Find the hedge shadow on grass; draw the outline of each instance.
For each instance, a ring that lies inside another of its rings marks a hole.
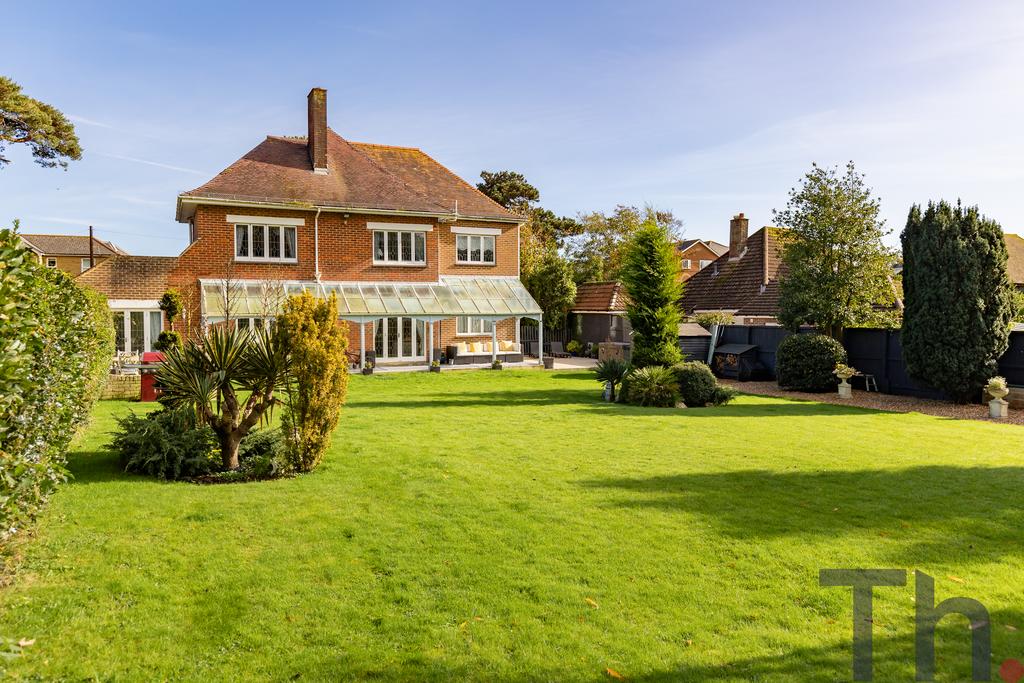
[[[972,560],[997,559],[1020,550],[1012,541],[1024,525],[1024,506],[1020,505],[1020,491],[1024,490],[1024,467],[960,467],[937,465],[895,470],[819,471],[809,472],[750,470],[629,478],[603,478],[578,482],[585,488],[617,490],[618,494],[605,503],[610,506],[685,513],[709,519],[722,535],[752,541],[786,537],[805,537],[811,542],[844,536],[870,535],[873,552],[908,567],[916,562],[947,562],[963,558]]]

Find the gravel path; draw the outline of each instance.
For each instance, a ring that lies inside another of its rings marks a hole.
[[[730,386],[743,393],[854,406],[901,413],[914,412],[954,419],[967,419],[1024,425],[1024,410],[1009,409],[1008,418],[1004,420],[993,420],[989,418],[987,405],[959,405],[942,401],[853,390],[852,399],[840,399],[837,392],[825,393],[810,393],[781,390],[775,382],[742,382],[727,380],[719,380],[723,384]]]

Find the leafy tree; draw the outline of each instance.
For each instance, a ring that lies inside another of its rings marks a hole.
[[[270,333],[222,325],[213,328],[202,337],[188,340],[183,346],[168,349],[166,359],[158,371],[158,379],[163,389],[162,402],[172,408],[186,408],[195,412],[198,422],[209,426],[218,437],[223,469],[234,470],[239,467],[238,449],[242,440],[280,401],[274,393],[284,387],[289,376],[291,358],[287,347],[277,328]]]
[[[62,113],[52,106],[27,96],[23,94],[19,85],[8,78],[0,76],[0,169],[10,162],[4,153],[7,144],[27,144],[36,162],[44,167],[67,167],[68,160],[80,160],[82,150],[72,124]]]
[[[869,324],[877,314],[877,306],[891,305],[895,297],[892,280],[893,253],[881,243],[887,232],[879,215],[880,205],[865,185],[863,175],[856,172],[851,161],[841,176],[837,167],[823,168],[816,165],[803,178],[799,187],[792,189],[785,210],[773,212],[777,224],[788,227],[784,234],[783,259],[788,271],[780,283],[779,320],[786,327],[794,331],[804,324],[814,325],[834,338],[839,338],[844,327]]]
[[[539,200],[540,194],[536,187],[528,182],[522,173],[505,170],[495,172],[481,171],[482,182],[477,184],[478,189],[499,204],[511,210],[522,210],[529,207],[535,202]]]
[[[576,285],[573,279],[571,265],[553,249],[549,249],[535,266],[522,274],[524,285],[540,306],[543,312],[545,327],[558,328],[564,323],[566,315],[574,303],[576,295]]]
[[[681,319],[678,303],[682,293],[682,285],[679,280],[679,261],[675,252],[675,243],[666,230],[650,217],[633,236],[624,251],[621,269],[621,278],[628,296],[627,314],[633,330],[632,342],[632,363],[636,368],[654,365],[671,366],[683,360],[678,341],[678,327]]]
[[[318,299],[308,292],[287,299],[275,323],[291,353],[291,380],[288,385],[288,399],[282,421],[287,444],[288,456],[296,470],[304,472],[311,471],[321,462],[328,448],[346,399],[349,375],[347,355],[348,333],[347,326],[337,324],[337,297],[333,293],[329,299]]]
[[[640,209],[636,207],[619,205],[610,216],[597,211],[580,215],[579,226],[565,241],[568,256],[574,267],[575,278],[578,283],[593,281],[618,279],[624,251],[631,238],[648,222],[652,222],[673,238],[677,238],[682,224],[669,211],[659,211],[650,206]]]
[[[910,376],[946,392],[957,402],[964,403],[976,398],[981,387],[997,370],[997,360],[1007,349],[1013,310],[1013,290],[1006,271],[1007,253],[1003,233],[998,223],[980,215],[977,207],[966,208],[943,202],[929,204],[924,213],[917,204],[911,208],[905,229],[901,235],[904,261],[903,282],[905,305],[901,338],[905,363]]]
[[[1014,287],[1012,290],[1012,294],[1011,298],[1013,314],[1012,315],[1012,320],[1016,322],[1024,322],[1024,290]]]

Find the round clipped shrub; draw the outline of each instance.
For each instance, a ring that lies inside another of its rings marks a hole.
[[[838,381],[834,373],[837,364],[847,364],[847,353],[841,344],[831,337],[821,334],[795,334],[784,338],[777,348],[777,376],[779,386],[786,389],[809,392],[823,392],[835,390]]]
[[[153,345],[157,351],[165,352],[173,348],[181,347],[182,343],[182,338],[179,332],[175,331],[167,330],[159,333],[157,340]]]
[[[674,372],[669,368],[662,366],[648,366],[632,371],[629,376],[628,401],[635,405],[654,407],[674,407],[680,400],[677,380]]]
[[[678,363],[672,368],[677,380],[681,399],[689,407],[702,407],[711,402],[717,383],[716,379],[710,368],[706,364],[696,361]]]

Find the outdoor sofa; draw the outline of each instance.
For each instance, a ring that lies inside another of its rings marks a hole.
[[[454,345],[447,346],[445,356],[448,362],[458,365],[491,363],[492,359],[491,342],[460,342]],[[496,358],[503,363],[511,363],[522,362],[524,357],[519,345],[510,341],[499,341]]]

